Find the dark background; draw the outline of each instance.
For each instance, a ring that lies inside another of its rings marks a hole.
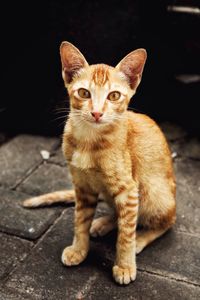
[[[72,0],[70,1],[8,1],[2,1],[0,10],[1,16],[1,71],[0,108],[0,131],[16,133],[21,132],[27,132],[43,134],[60,134],[63,128],[64,114],[55,112],[57,108],[68,106],[68,100],[62,83],[59,50],[60,41],[67,40],[77,45],[90,64],[103,62],[114,66],[129,52],[139,47],[147,48],[148,60],[144,72],[143,80],[136,95],[132,101],[132,107],[151,116],[158,121],[174,121],[196,135],[200,131],[199,110],[200,92],[199,79],[186,84],[181,76],[185,74],[199,74],[200,66],[200,18],[199,14],[176,13],[169,10],[169,6],[175,5],[198,6],[199,1],[133,1],[129,0],[91,1]]]

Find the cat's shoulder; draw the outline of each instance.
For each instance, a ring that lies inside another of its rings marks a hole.
[[[131,111],[127,111],[128,125],[128,134],[129,136],[133,136],[136,138],[148,138],[153,141],[158,140],[165,140],[164,135],[161,129],[157,123],[151,118],[145,114],[137,113]]]
[[[144,127],[148,126],[153,127],[158,127],[158,126],[154,120],[148,116],[144,114],[140,113],[137,113],[132,111],[127,111],[127,117],[130,125],[134,126]]]

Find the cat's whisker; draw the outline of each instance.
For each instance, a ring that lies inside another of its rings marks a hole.
[[[55,115],[62,114],[60,113],[65,113],[69,114],[71,112],[66,110],[62,110],[60,111],[54,112]]]
[[[60,123],[56,126],[60,127],[64,127],[66,123],[65,121]]]
[[[61,109],[70,110],[70,107],[58,107],[53,110],[55,111],[59,111],[60,109],[63,110]]]
[[[67,118],[66,114],[65,116],[60,116],[52,120],[52,121],[56,121],[62,119],[66,119]]]
[[[65,112],[70,112],[71,110],[67,108],[57,108],[59,109],[54,109],[53,111],[54,113]]]

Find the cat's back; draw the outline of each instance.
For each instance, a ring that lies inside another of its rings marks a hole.
[[[163,133],[160,128],[153,119],[152,119],[148,116],[144,114],[136,113],[131,111],[127,111],[128,127],[128,134],[131,139],[136,141],[148,144],[154,144],[157,140],[157,146],[167,145],[166,139]]]
[[[144,135],[148,133],[153,134],[155,133],[156,134],[163,136],[163,134],[161,130],[154,120],[152,119],[148,116],[144,114],[134,112],[130,111],[127,111],[127,115],[129,130],[127,131],[134,133],[138,135],[138,137],[142,137]]]
[[[128,111],[127,113],[128,123],[128,144],[130,151],[132,155],[136,159],[142,163],[149,162],[164,163],[171,164],[171,153],[167,142],[165,137],[163,133],[159,127],[156,122],[146,115],[132,112]]]

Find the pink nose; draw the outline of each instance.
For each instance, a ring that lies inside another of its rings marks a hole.
[[[103,115],[103,113],[97,112],[91,112],[91,114],[97,122],[98,120],[99,122],[99,120]]]

